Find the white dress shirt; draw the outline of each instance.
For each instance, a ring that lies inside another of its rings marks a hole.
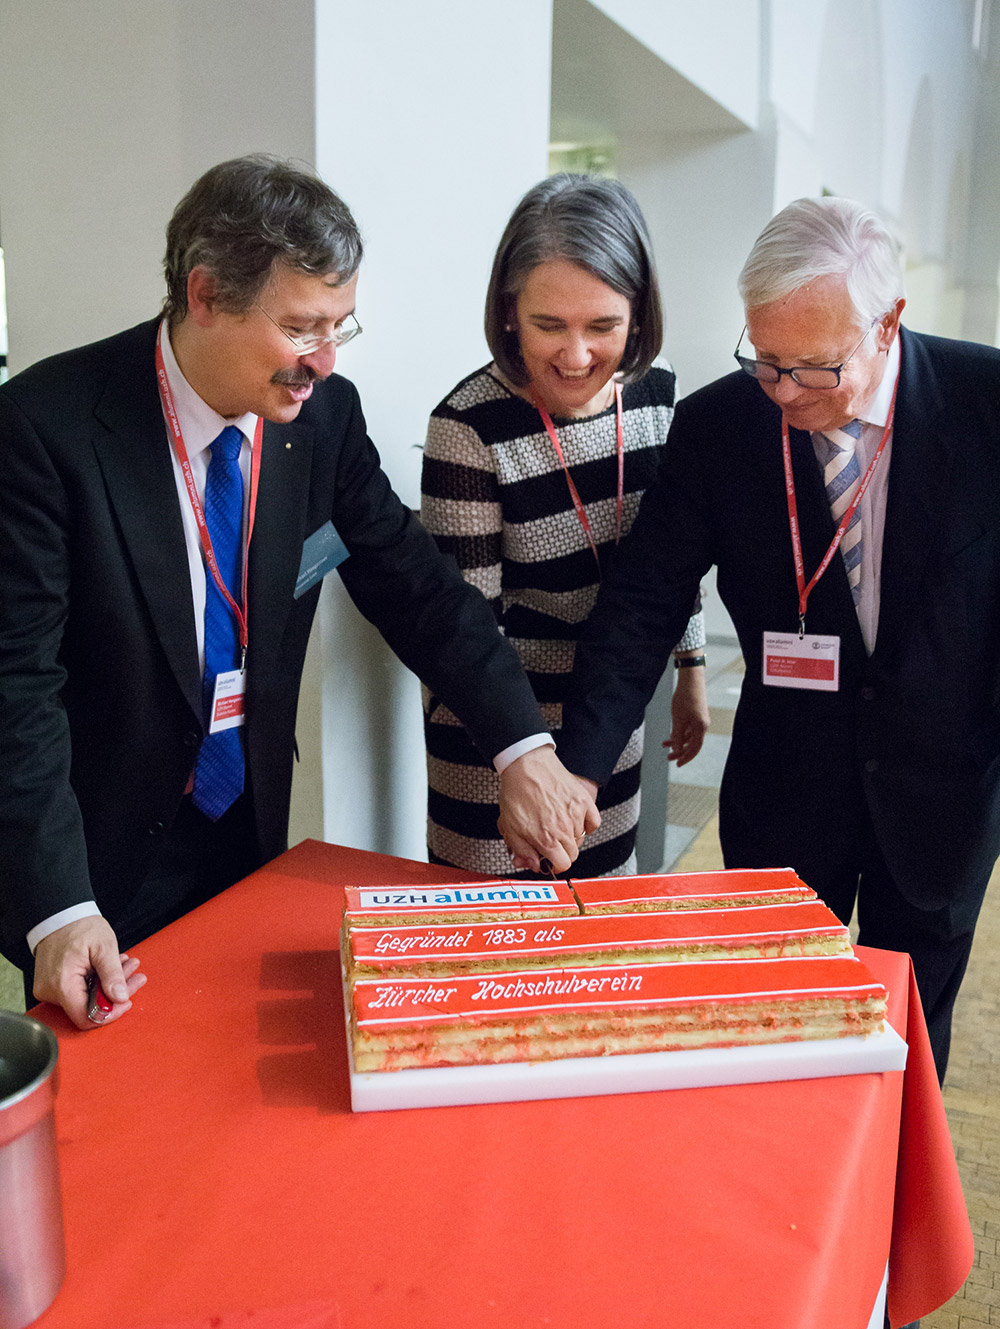
[[[247,530],[252,444],[259,417],[250,412],[230,420],[222,417],[197,394],[181,373],[170,342],[167,323],[163,321],[161,343],[164,365],[197,493],[203,504],[211,444],[227,425],[233,425],[241,430],[243,441],[239,461],[244,483],[243,508],[243,535],[244,549]],[[206,568],[196,520],[175,448],[169,446],[184,529],[193,602],[200,671],[204,672],[204,623],[206,592]]]

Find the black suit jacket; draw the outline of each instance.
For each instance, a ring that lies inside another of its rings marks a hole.
[[[1000,353],[993,348],[904,332],[882,555],[880,615],[875,649],[866,655],[842,560],[836,556],[808,600],[807,630],[841,637],[841,684],[837,694],[769,688],[761,682],[762,633],[798,630],[797,598],[782,467],[779,409],[740,371],[692,395],[678,405],[660,481],[646,493],[625,554],[602,590],[577,657],[572,698],[565,708],[560,754],[570,769],[602,782],[651,696],[702,575],[717,564],[719,592],[734,622],[747,667],[720,798],[720,832],[729,866],[793,865],[807,880],[851,852],[866,805],[884,856],[906,898],[927,909],[951,903],[973,912],[1000,846]],[[790,431],[807,580],[833,537],[833,525],[809,434]]]
[[[26,963],[25,933],[40,920],[72,904],[94,898],[112,922],[132,896],[161,834],[174,818],[204,732],[192,599],[180,512],[154,372],[155,320],[112,338],[41,362],[0,388],[0,908],[4,952]],[[356,605],[382,632],[396,653],[462,718],[487,757],[545,726],[513,651],[498,632],[490,609],[392,492],[366,431],[356,390],[336,375],[316,388],[293,424],[264,426],[256,524],[250,549],[248,686],[244,735],[262,862],[285,848],[300,674],[319,587],[292,598],[305,538],[330,519],[351,551],[339,571]]]

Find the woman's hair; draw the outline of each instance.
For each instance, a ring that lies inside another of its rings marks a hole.
[[[232,314],[245,312],[264,288],[276,259],[307,273],[322,275],[336,272],[341,285],[350,280],[360,263],[363,249],[360,232],[348,208],[328,186],[312,173],[288,162],[265,154],[256,154],[220,163],[200,177],[177,206],[168,225],[164,266],[167,288],[164,313],[173,320],[183,319],[187,312],[187,279],[194,267],[205,266],[216,279],[216,298],[221,309]]]
[[[746,310],[777,301],[821,276],[844,275],[860,328],[868,326],[892,309],[905,292],[898,245],[881,218],[860,204],[847,198],[825,197],[816,199],[800,199],[789,204],[770,221],[756,241],[738,279],[738,288]]]
[[[519,202],[506,226],[495,257],[486,298],[485,335],[496,364],[510,381],[521,387],[530,381],[521,356],[518,332],[513,326],[516,299],[533,269],[551,260],[566,260],[589,272],[631,302],[630,332],[619,369],[626,381],[638,379],[648,370],[662,345],[662,312],[651,242],[642,213],[632,194],[615,179],[560,172],[535,185]]]

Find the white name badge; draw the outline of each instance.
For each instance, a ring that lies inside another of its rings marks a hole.
[[[246,677],[245,671],[235,669],[216,676],[209,730],[210,734],[236,727],[243,726],[245,717],[245,699]]]
[[[790,633],[773,633],[764,631],[763,636],[763,655],[762,682],[768,686],[829,691],[837,691],[839,687],[839,662],[840,636]]]

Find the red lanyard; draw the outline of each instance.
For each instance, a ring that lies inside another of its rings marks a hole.
[[[531,400],[539,412],[564,472],[577,517],[600,570],[598,550],[585,509],[570,473],[551,417],[531,390]],[[620,382],[613,383],[616,404],[617,442],[617,457],[618,467],[615,544],[619,544],[622,522],[624,478],[624,456],[622,392]]]
[[[837,550],[868,487],[886,445],[892,427],[899,376],[898,371],[885,427],[879,444],[853,500],[843,516],[828,550],[810,581],[806,584],[791,459],[788,424],[782,415],[782,450],[789,520],[799,599],[799,635],[804,635],[806,607],[809,595],[827,568]]]
[[[247,617],[247,579],[249,547],[254,523],[260,467],[263,419],[258,417],[252,449],[251,476],[247,537],[242,559],[242,609],[231,595],[219,571],[207,526],[202,503],[197,491],[166,371],[161,347],[162,323],[156,341],[156,372],[161,400],[196,521],[207,568],[237,621],[239,628],[241,651],[241,668],[245,667],[248,640]]]

